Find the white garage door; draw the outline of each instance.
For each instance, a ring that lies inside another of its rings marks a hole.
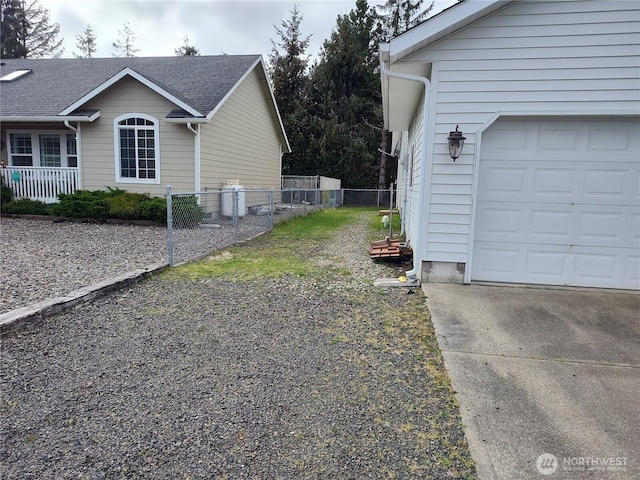
[[[478,185],[471,280],[636,289],[640,288],[640,124],[638,119],[599,120],[561,119],[499,119],[483,136]]]

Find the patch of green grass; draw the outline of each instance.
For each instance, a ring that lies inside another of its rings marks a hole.
[[[363,209],[348,207],[341,207],[337,209],[330,209],[318,211],[303,217],[297,217],[278,224],[274,228],[265,238],[267,241],[294,240],[324,240],[330,238],[333,232],[349,222],[354,220]]]
[[[183,265],[168,271],[166,275],[192,278],[213,277],[225,277],[232,281],[280,277],[285,275],[308,276],[315,272],[317,268],[309,260],[309,253],[314,247],[332,236],[337,229],[355,220],[363,209],[342,207],[337,209],[318,211],[304,217],[297,217],[276,225],[272,231],[245,244],[232,248],[203,260]],[[345,276],[351,273],[341,270],[340,274]]]

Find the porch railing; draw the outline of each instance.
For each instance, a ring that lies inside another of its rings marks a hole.
[[[78,188],[79,177],[77,168],[23,167],[6,167],[0,169],[0,174],[3,177],[5,185],[9,186],[12,190],[16,199],[27,198],[40,201],[47,203],[55,203],[58,199],[58,195],[62,193],[67,194],[74,193]]]

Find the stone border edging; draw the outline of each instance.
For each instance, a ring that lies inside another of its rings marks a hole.
[[[167,263],[159,263],[146,267],[137,269],[115,277],[73,291],[66,295],[47,299],[28,306],[18,308],[0,315],[0,338],[21,329],[28,322],[32,320],[40,320],[82,303],[92,300],[147,277],[158,273],[169,267]]]

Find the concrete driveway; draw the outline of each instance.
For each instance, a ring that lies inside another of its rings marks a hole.
[[[457,393],[466,434],[481,479],[621,479],[640,478],[640,295],[636,292],[531,288],[523,287],[477,285],[425,284],[423,288],[454,389]]]

